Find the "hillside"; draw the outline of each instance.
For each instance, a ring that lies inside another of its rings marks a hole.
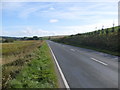
[[[104,29],[98,30],[91,32],[84,33],[80,34],[79,32],[79,34],[67,36],[59,39],[55,38],[57,39],[53,39],[54,41],[67,44],[76,46],[81,47],[92,49],[104,52],[111,54],[120,56],[120,54],[118,50],[118,37],[119,39],[118,34],[119,30],[120,30],[118,26],[114,27]]]

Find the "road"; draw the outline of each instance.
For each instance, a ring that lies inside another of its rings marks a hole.
[[[118,88],[118,58],[115,56],[110,55],[103,53],[92,50],[76,47],[68,45],[57,43],[56,43],[52,41],[47,41],[47,42],[52,50],[64,75],[67,82],[70,88]]]

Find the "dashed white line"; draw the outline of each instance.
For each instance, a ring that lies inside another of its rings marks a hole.
[[[64,83],[66,88],[69,90],[70,90],[70,88],[68,84],[66,79],[65,78],[65,77],[60,67],[54,54],[49,44],[48,45],[49,47],[54,59],[60,73]]]
[[[72,51],[76,51],[74,49],[70,49]]]
[[[94,58],[90,58],[93,60],[102,64],[107,66],[108,64],[105,63],[101,61]]]
[[[65,45],[61,45],[64,47],[65,47]]]
[[[113,59],[119,59],[117,58],[119,57],[115,58]]]

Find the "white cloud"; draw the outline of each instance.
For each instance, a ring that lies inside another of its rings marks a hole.
[[[50,23],[54,23],[58,22],[58,19],[53,19],[49,20]]]
[[[31,14],[37,11],[39,9],[35,8],[30,8],[23,10],[20,14],[19,16],[23,18],[26,18]]]
[[[2,6],[3,11],[4,9],[9,10],[18,10],[18,8],[20,8],[24,6],[25,4],[26,3],[18,2],[4,2],[3,1]]]
[[[21,37],[28,36],[26,37],[31,36],[46,36],[55,35],[55,33],[54,32],[41,29],[37,29],[34,27],[28,27],[30,26],[26,27],[23,29],[18,31],[14,31],[14,34],[13,32],[4,30],[2,34],[4,36],[12,36]]]
[[[30,16],[34,15],[34,16],[38,16],[41,17],[42,14],[44,16],[43,14],[47,14],[45,15],[46,17],[51,17],[49,15],[52,12],[55,12],[56,9],[53,7],[55,3],[45,3],[45,2],[44,3],[39,2],[34,4],[29,4],[29,3],[26,3],[26,5],[24,5],[24,7],[21,7],[22,10],[19,11],[19,15],[20,17],[25,18],[29,17]],[[23,9],[22,8],[23,8]],[[47,15],[47,16],[46,15]],[[53,15],[54,16],[54,15]]]
[[[113,26],[113,20],[100,20],[102,21],[97,22],[99,23],[86,25],[80,26],[58,26],[59,30],[60,28],[61,30],[56,32],[56,35],[68,35],[80,33],[90,32],[95,30],[97,26],[97,30],[100,29],[102,29],[103,24],[104,26],[104,28],[109,28]],[[114,20],[115,26],[118,26],[118,20],[116,19]]]
[[[81,6],[81,4],[75,5],[78,3],[61,3],[40,3],[32,4],[26,3],[28,4],[22,3],[8,3],[6,2],[4,6],[3,4],[4,9],[12,10],[16,10],[18,12],[14,12],[12,13],[17,13],[18,16],[18,13],[20,17],[25,18],[31,16],[30,20],[31,22],[33,18],[37,18],[41,20],[45,20],[49,18],[52,18],[49,20],[47,20],[51,23],[55,23],[59,21],[60,20],[64,22],[61,24],[57,23],[59,24],[58,28],[52,27],[48,25],[48,27],[45,27],[46,29],[47,30],[35,28],[33,27],[29,27],[23,28],[20,26],[13,30],[14,32],[14,33],[9,30],[9,28],[6,29],[10,32],[4,32],[4,34],[12,36],[31,36],[36,35],[41,36],[58,35],[63,35],[81,33],[87,32],[95,30],[95,27],[97,27],[97,29],[101,29],[103,24],[106,27],[104,28],[111,27],[112,27],[113,21],[114,18],[115,24],[116,26],[118,22],[117,19],[116,20],[118,14],[117,9],[113,8],[115,6],[110,6],[113,4],[108,5],[105,3],[95,3],[89,5],[85,7],[86,6]],[[32,22],[31,26],[32,25],[40,26],[40,23]],[[118,3],[114,4],[117,8],[117,4]],[[50,27],[52,31],[48,30]],[[64,24],[67,26],[62,26]],[[71,22],[67,22],[70,21],[71,19]],[[73,24],[76,23],[77,25]],[[80,24],[80,25],[77,24],[81,23]],[[21,30],[19,29],[20,27],[21,29]],[[18,31],[14,31],[16,30],[18,30]],[[19,18],[18,21],[19,23]],[[55,31],[58,30],[60,31]],[[71,23],[71,27],[70,25]],[[55,30],[52,30],[53,29]]]
[[[17,31],[14,31],[14,34],[13,31],[9,31],[5,30],[2,32],[2,35],[7,36],[47,36],[62,35],[68,35],[80,33],[90,32],[95,30],[97,26],[97,30],[102,28],[103,24],[104,26],[104,28],[108,28],[113,26],[113,20],[111,19],[107,20],[102,20],[97,23],[86,25],[81,25],[83,26],[78,25],[74,26],[56,26],[56,28],[55,28],[56,30],[48,30],[40,29],[40,27],[32,26],[17,26],[15,27],[16,29],[21,27],[21,29]],[[118,20],[116,19],[114,20],[115,26],[118,26]]]
[[[38,16],[54,18],[67,19],[80,19],[84,17],[86,18],[85,14],[86,15],[89,15],[89,19],[92,16],[97,16],[112,15],[117,15],[118,13],[117,14],[117,8],[116,9],[116,10],[109,11],[108,12],[106,8],[108,8],[108,10],[111,10],[113,7],[111,4],[109,5],[107,5],[103,3],[98,3],[89,5],[86,7],[80,6],[79,4],[79,6],[74,3],[72,4],[70,4],[71,5],[71,6],[69,6],[69,4],[70,3],[55,3],[45,4],[45,3],[43,4],[39,3],[41,4],[37,4],[29,5],[28,3],[14,2],[6,3],[8,2],[4,3],[3,2],[3,7],[4,9],[15,10],[19,12],[20,13],[18,13],[20,17],[25,18],[27,18],[29,16],[34,15]],[[93,11],[95,8],[102,9],[103,7],[103,10],[99,10]],[[57,8],[56,10],[54,6],[57,6]],[[117,5],[116,3],[116,6],[113,6],[116,7],[117,7]],[[74,7],[70,7],[72,6],[73,6]],[[67,6],[64,6],[65,5]]]
[[[51,10],[55,10],[55,8],[53,7],[48,8]]]
[[[81,3],[79,6],[74,3],[73,6],[70,2],[71,6],[70,7],[68,2],[65,7],[64,4],[62,7],[62,4],[59,4],[57,3],[58,8],[53,11],[43,12],[42,14],[38,12],[37,15],[37,16],[48,17],[52,18],[65,19],[65,20],[68,19],[74,20],[77,19],[82,19],[87,16],[87,18],[90,18],[94,16],[94,17],[99,16],[100,16],[104,17],[108,15],[108,16],[115,15],[117,16],[118,14],[117,7],[117,3],[112,6],[111,2],[110,5],[107,5],[103,3],[97,4],[99,3],[92,4],[85,7],[81,6],[80,7]],[[72,6],[74,7],[71,7]]]
[[[40,29],[38,30],[26,30],[22,31],[24,36],[46,36],[52,34],[51,32]]]

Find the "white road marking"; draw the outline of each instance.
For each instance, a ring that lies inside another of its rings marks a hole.
[[[113,59],[117,59],[119,58],[115,58]]]
[[[72,51],[76,51],[74,49],[70,49]]]
[[[64,47],[65,47],[65,45],[61,45]]]
[[[65,77],[60,67],[54,54],[49,44],[48,45],[49,47],[54,59],[60,73],[64,83],[66,88],[69,90],[70,90],[70,88],[68,84],[66,79],[65,78]]]
[[[91,58],[91,59],[104,65],[109,65],[105,63],[94,58]]]

